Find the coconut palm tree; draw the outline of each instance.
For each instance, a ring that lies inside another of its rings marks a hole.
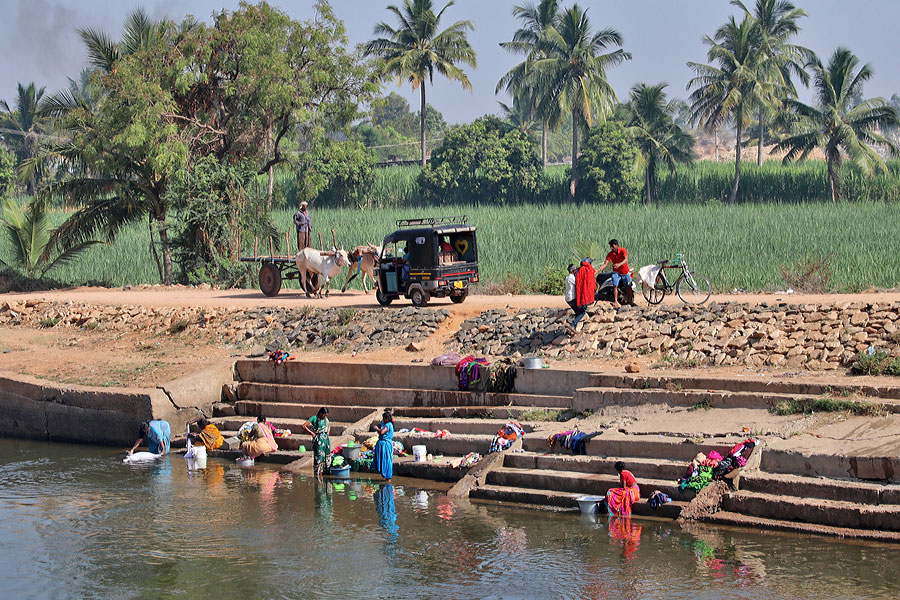
[[[522,22],[522,26],[514,34],[511,42],[504,42],[499,45],[512,52],[526,56],[526,60],[514,67],[501,78],[494,92],[498,94],[501,88],[505,88],[515,99],[525,94],[535,100],[544,91],[533,70],[528,67],[538,56],[538,43],[549,28],[558,25],[560,18],[558,0],[542,0],[537,6],[532,3],[513,7],[512,14]],[[541,115],[542,130],[541,143],[541,156],[543,169],[547,167],[547,134],[549,115]]]
[[[40,135],[43,129],[44,119],[39,109],[39,105],[45,93],[45,87],[37,88],[33,81],[26,86],[17,83],[17,95],[13,110],[5,100],[0,100],[0,105],[8,114],[0,116],[0,125],[18,132],[18,137],[22,139],[13,141],[13,149],[20,164],[33,158],[36,154]],[[36,172],[31,172],[27,178],[27,190],[28,194],[34,194],[36,187]]]
[[[532,99],[521,94],[514,97],[512,107],[506,104],[498,101],[501,112],[501,119],[510,126],[520,131],[532,139],[537,132],[538,124],[535,118],[534,103]]]
[[[660,162],[674,172],[676,165],[690,163],[694,157],[693,147],[694,141],[691,135],[674,122],[681,101],[675,99],[669,100],[665,92],[666,84],[649,85],[645,83],[640,83],[631,88],[629,101],[617,108],[617,116],[621,116],[628,131],[633,137],[641,152],[645,168],[645,179],[644,202],[648,205],[652,205],[658,169]]]
[[[0,226],[6,239],[6,246],[11,249],[12,258],[0,259],[0,264],[10,268],[17,267],[23,269],[27,277],[44,276],[48,271],[73,259],[89,247],[99,242],[92,240],[83,241],[52,257],[52,238],[54,230],[46,212],[45,200],[36,196],[23,206],[11,198],[4,199],[0,216]]]
[[[728,201],[732,203],[736,202],[740,180],[741,152],[743,129],[749,120],[750,111],[771,96],[772,83],[765,79],[760,64],[764,57],[759,51],[761,36],[753,16],[746,15],[739,24],[733,17],[717,31],[713,38],[706,36],[703,41],[708,46],[707,59],[711,64],[688,62],[688,66],[697,74],[689,82],[688,89],[695,88],[690,97],[694,121],[708,129],[715,129],[728,122],[734,123],[736,132],[735,155],[735,173],[733,185]]]
[[[383,36],[370,41],[364,47],[365,54],[382,58],[380,69],[382,76],[396,77],[399,82],[405,79],[411,83],[414,90],[420,89],[420,127],[421,165],[425,166],[426,158],[425,120],[426,110],[426,81],[432,82],[435,71],[451,80],[460,82],[464,89],[471,91],[472,87],[467,76],[457,64],[461,63],[476,69],[477,63],[475,53],[467,40],[467,31],[474,30],[474,23],[468,20],[458,21],[439,32],[440,21],[446,10],[455,3],[451,0],[436,14],[433,9],[431,0],[405,0],[401,8],[391,5],[386,8],[396,16],[399,25],[395,28],[381,21],[374,29],[374,34]]]
[[[98,69],[106,73],[111,72],[116,62],[123,56],[135,53],[140,49],[151,45],[156,37],[159,23],[152,20],[144,8],[139,7],[127,15],[123,28],[120,42],[114,42],[107,33],[102,30],[90,28],[81,28],[76,30],[86,47],[88,64],[94,69]]]
[[[814,149],[820,149],[825,155],[829,188],[832,203],[840,197],[840,167],[845,157],[868,173],[875,169],[883,171],[886,167],[883,159],[872,145],[879,144],[891,154],[898,154],[898,145],[880,134],[880,130],[900,125],[897,111],[884,98],[861,99],[863,84],[874,75],[869,64],[860,65],[857,57],[848,48],[838,47],[824,66],[818,58],[807,65],[813,73],[815,95],[813,104],[809,105],[793,99],[785,100],[786,113],[784,117],[789,128],[788,137],[776,145],[776,151],[786,151],[784,162],[805,159]]]
[[[541,86],[542,96],[538,104],[538,113],[547,116],[549,125],[554,128],[561,122],[563,113],[570,112],[573,120],[571,171],[569,199],[574,200],[577,181],[577,159],[579,128],[582,124],[590,127],[596,118],[603,118],[610,113],[617,98],[607,79],[607,69],[631,58],[630,54],[621,48],[608,52],[611,47],[623,45],[623,38],[619,32],[610,28],[593,33],[586,11],[576,4],[561,14],[558,27],[550,26],[537,42],[536,57],[531,65]]]
[[[797,7],[788,0],[756,0],[753,11],[748,8],[742,0],[732,0],[732,4],[739,7],[755,19],[759,34],[759,51],[765,59],[760,62],[764,77],[770,80],[771,88],[776,94],[757,106],[757,143],[758,147],[757,162],[761,166],[763,153],[766,113],[779,109],[781,96],[796,97],[796,89],[792,79],[797,78],[806,86],[809,81],[809,76],[802,65],[813,58],[814,52],[802,46],[791,44],[790,40],[801,31],[797,21],[807,15],[806,11]]]

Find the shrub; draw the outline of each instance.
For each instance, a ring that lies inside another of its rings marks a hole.
[[[863,375],[883,375],[900,376],[900,357],[893,357],[884,351],[877,351],[872,354],[864,352],[859,354],[851,366],[851,371],[856,374]]]
[[[828,288],[832,270],[832,266],[835,256],[834,251],[827,254],[811,253],[800,259],[794,267],[790,267],[783,265],[779,266],[782,279],[786,285],[795,290],[811,293],[824,293]]]
[[[642,174],[638,166],[639,150],[626,133],[622,125],[616,122],[603,122],[591,129],[582,149],[582,153],[577,162],[580,180],[576,192],[576,197],[579,201],[590,202],[635,202],[639,199],[642,186]]]
[[[564,268],[557,268],[545,266],[538,279],[533,285],[532,290],[538,293],[550,295],[564,295],[565,291],[565,279],[567,274]]]

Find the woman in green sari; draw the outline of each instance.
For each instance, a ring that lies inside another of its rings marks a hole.
[[[317,476],[322,475],[326,469],[330,466],[331,460],[331,450],[329,434],[330,424],[327,417],[328,413],[328,408],[322,407],[318,411],[316,416],[310,418],[307,422],[303,424],[303,428],[308,434],[312,436],[312,445],[314,457],[314,469]]]

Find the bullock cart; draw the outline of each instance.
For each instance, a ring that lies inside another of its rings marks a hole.
[[[270,297],[275,296],[279,293],[283,280],[300,280],[300,274],[296,265],[296,256],[274,256],[264,256],[241,257],[240,262],[250,262],[259,264],[258,284],[260,289],[265,295]],[[319,275],[315,273],[309,273],[306,282],[307,292],[312,293],[318,288]]]

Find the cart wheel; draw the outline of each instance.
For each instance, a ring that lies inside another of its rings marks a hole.
[[[383,306],[387,306],[391,304],[393,297],[385,296],[380,290],[376,289],[376,293],[375,296],[378,303]]]
[[[428,294],[421,290],[417,288],[412,292],[411,297],[412,302],[414,306],[420,307],[424,307],[427,303],[429,299]]]
[[[466,290],[466,291],[459,295],[451,296],[450,298],[453,303],[457,304],[461,304],[466,298],[468,294],[468,290]]]
[[[271,297],[277,295],[281,289],[282,279],[281,272],[274,264],[268,263],[264,263],[260,269],[258,278],[260,290],[267,296]]]

